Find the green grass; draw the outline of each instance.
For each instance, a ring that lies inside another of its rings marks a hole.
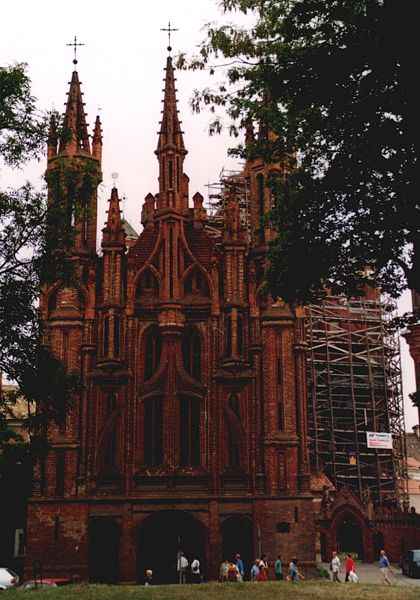
[[[4,593],[3,600],[17,600],[23,596],[28,600],[27,596],[33,600],[45,600],[342,600],[347,596],[352,600],[418,600],[420,596],[418,587],[406,586],[385,586],[373,584],[334,584],[330,582],[307,581],[294,584],[287,582],[247,583],[233,583],[219,584],[215,583],[196,585],[180,585],[148,587],[140,586],[77,585],[65,586],[53,589],[33,590],[11,590]]]

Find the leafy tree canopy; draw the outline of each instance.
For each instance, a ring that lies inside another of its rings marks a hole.
[[[44,193],[36,190],[28,183],[18,189],[0,188],[0,370],[10,379],[16,381],[22,394],[38,408],[29,425],[33,428],[44,424],[50,419],[62,422],[73,393],[77,388],[77,379],[67,372],[61,362],[56,359],[41,345],[42,329],[39,321],[37,307],[41,281],[47,272],[51,276],[57,272],[58,263],[62,263],[62,257],[55,257],[52,246],[46,234],[47,226],[47,201]],[[30,82],[24,63],[0,68],[0,160],[3,176],[10,170],[23,167],[28,160],[41,157],[46,143],[48,116],[38,112],[35,100],[31,94]],[[3,448],[3,457],[19,454],[21,446],[16,438],[10,437],[5,420],[5,411],[12,398],[2,397],[0,401],[0,416],[1,422],[0,449]],[[62,215],[58,207],[57,214],[52,211],[56,231],[61,230],[60,239],[65,238]]]
[[[272,294],[294,304],[317,300],[329,289],[336,293],[355,294],[366,284],[375,285],[396,298],[406,286],[419,290],[419,236],[420,210],[416,183],[419,169],[419,146],[417,130],[417,107],[413,100],[416,83],[408,58],[413,49],[409,45],[410,7],[392,0],[225,0],[221,3],[226,15],[248,14],[251,25],[241,27],[231,24],[209,26],[198,56],[190,59],[180,56],[178,66],[218,73],[220,64],[226,67],[227,82],[210,89],[196,91],[191,103],[197,112],[207,105],[215,114],[221,105],[232,119],[231,132],[236,133],[247,124],[259,125],[261,134],[254,144],[236,147],[232,153],[245,159],[257,155],[270,162],[286,161],[290,168],[282,181],[272,182],[275,204],[271,217],[278,234],[269,251],[271,262],[267,275]],[[211,125],[211,132],[221,130],[217,117]]]

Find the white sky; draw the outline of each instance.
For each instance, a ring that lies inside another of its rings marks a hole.
[[[120,195],[126,198],[123,205],[124,214],[138,232],[143,198],[150,192],[157,193],[157,161],[154,153],[160,116],[167,37],[160,29],[166,27],[169,19],[180,31],[173,35],[174,56],[181,51],[191,54],[203,35],[202,27],[207,23],[221,18],[217,0],[121,0],[117,3],[106,0],[72,0],[68,2],[61,0],[16,0],[3,3],[1,8],[2,32],[0,43],[0,65],[27,61],[35,95],[39,100],[40,108],[61,110],[65,101],[72,70],[73,50],[65,46],[76,36],[87,45],[78,51],[78,67],[89,123],[93,124],[99,106],[104,135],[103,173],[98,220],[100,225],[105,219],[106,201],[113,183],[111,173],[118,173],[117,185]],[[209,137],[207,133],[210,114],[193,115],[188,103],[194,89],[213,85],[207,72],[194,73],[177,72],[178,101],[188,153],[184,169],[190,178],[190,196],[199,191],[207,198],[207,183],[217,181],[221,167],[236,168],[235,162],[227,157],[227,148],[235,143],[225,135]],[[417,422],[417,414],[407,397],[415,388],[413,363],[408,354],[406,342],[401,340],[407,430]],[[45,164],[40,163],[26,168],[22,176],[40,184]],[[19,177],[0,170],[0,186],[15,184]],[[408,292],[400,301],[400,308],[403,312],[412,308]]]

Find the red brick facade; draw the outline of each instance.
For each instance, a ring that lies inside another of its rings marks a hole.
[[[413,314],[414,318],[404,336],[409,346],[411,356],[414,362],[415,372],[416,391],[417,395],[416,400],[416,404],[419,414],[419,424],[420,422],[420,293],[412,289],[412,296]]]
[[[182,548],[190,560],[197,553],[207,578],[217,578],[219,564],[223,557],[239,551],[247,562],[264,552],[273,560],[279,552],[286,561],[295,556],[308,565],[315,561],[315,523],[309,485],[309,465],[307,449],[305,351],[303,325],[284,304],[269,302],[261,288],[269,229],[261,227],[261,216],[269,209],[270,193],[263,183],[268,169],[259,163],[249,163],[244,170],[250,184],[251,232],[243,228],[234,192],[224,208],[224,220],[219,229],[209,226],[201,194],[193,195],[193,208],[189,204],[189,178],[182,170],[186,152],[176,106],[174,70],[169,57],[166,68],[164,108],[156,153],[159,165],[159,193],[146,196],[142,212],[143,231],[135,242],[127,243],[116,189],[112,189],[106,225],[102,231],[101,254],[96,253],[96,192],[90,197],[88,210],[75,215],[74,258],[79,281],[71,288],[59,282],[45,290],[40,304],[50,347],[73,370],[80,372],[84,387],[64,427],[50,430],[51,450],[44,465],[38,466],[28,512],[27,571],[35,560],[41,561],[44,575],[76,574],[83,579],[131,581],[141,580],[145,568],[152,567],[162,581],[172,578],[163,572],[162,562],[172,574],[176,552]],[[59,141],[53,129],[49,141],[47,179],[65,164],[81,179],[88,170],[96,185],[101,179],[101,126],[97,118],[91,146],[88,137],[78,75],[74,71],[65,115],[70,139]]]

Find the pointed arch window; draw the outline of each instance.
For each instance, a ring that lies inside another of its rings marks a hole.
[[[282,360],[279,356],[277,359],[277,373],[278,395],[277,417],[278,425],[278,430],[283,431],[284,429],[284,424],[285,418],[284,414],[283,391],[283,365]]]
[[[185,281],[184,286],[184,292],[185,296],[200,296],[208,298],[210,296],[209,289],[206,279],[202,272],[199,269],[195,268],[188,276]]]
[[[270,195],[270,210],[275,206],[276,198],[276,193],[278,193],[281,180],[281,173],[277,170],[273,170],[269,172]]]
[[[157,326],[152,326],[147,331],[145,335],[144,350],[144,379],[146,380],[150,379],[157,370],[160,363],[162,344],[160,331]]]
[[[178,156],[176,159],[176,184],[177,190],[179,193],[180,189],[180,160]]]
[[[201,380],[201,340],[198,331],[193,327],[188,327],[183,334],[182,343],[182,347],[183,363],[185,371],[191,375],[194,379]]]
[[[55,496],[64,496],[65,490],[65,450],[59,449],[56,453],[56,483]]]
[[[120,329],[121,325],[119,316],[114,316],[114,353],[116,357],[118,357],[120,353]]]
[[[230,468],[239,468],[241,463],[240,448],[240,439],[238,431],[241,419],[239,397],[235,394],[231,394],[228,401],[229,409],[231,413],[231,419],[227,426],[228,440],[228,463]],[[238,427],[233,426],[234,420],[237,420]]]
[[[136,297],[137,301],[145,301],[149,298],[153,298],[158,296],[159,288],[158,282],[156,278],[150,269],[146,269],[142,274],[136,290]]]
[[[264,225],[264,199],[265,183],[263,174],[258,174],[256,178],[257,186],[257,198],[258,214],[258,218],[259,236],[260,242],[264,242],[265,238]]]
[[[231,356],[232,352],[232,325],[231,318],[232,317],[228,316],[225,319],[225,348],[226,356]]]
[[[180,397],[180,464],[183,466],[200,466],[200,400],[184,395]]]
[[[168,189],[173,189],[173,181],[174,179],[173,174],[174,176],[173,169],[173,159],[169,159],[168,162]]]
[[[241,355],[242,357],[244,348],[243,347],[243,319],[241,315],[237,315],[237,352],[240,357]]]
[[[103,459],[103,472],[105,476],[111,476],[116,474],[117,468],[117,451],[118,437],[116,413],[117,407],[117,398],[115,392],[110,392],[106,398],[106,405],[105,412],[106,410],[105,426],[107,430],[104,442]]]
[[[109,350],[109,317],[105,317],[104,319],[103,326],[103,354],[104,356],[108,356]]]
[[[82,239],[84,244],[87,244],[88,240],[89,226],[89,207],[88,200],[84,199],[83,203],[82,218]]]
[[[163,462],[163,402],[162,397],[147,398],[144,402],[144,421],[143,425],[144,439],[144,464],[148,466],[160,466]]]

